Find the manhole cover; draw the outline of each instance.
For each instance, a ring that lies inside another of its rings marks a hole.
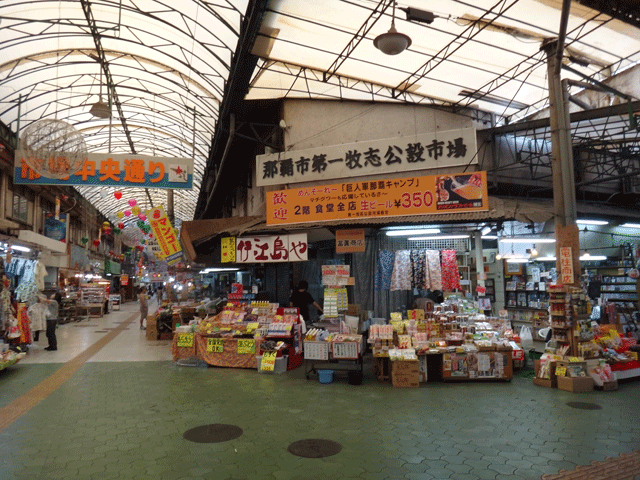
[[[234,425],[220,424],[210,424],[196,427],[186,431],[183,435],[184,438],[190,441],[198,443],[218,443],[232,440],[238,438],[243,434],[243,430],[239,427]]]
[[[289,452],[297,456],[309,458],[320,458],[334,455],[340,452],[342,448],[341,444],[330,440],[320,439],[306,439],[291,443],[288,448]]]
[[[596,410],[601,409],[603,408],[599,405],[594,403],[584,402],[568,402],[567,405],[573,408],[585,410]]]

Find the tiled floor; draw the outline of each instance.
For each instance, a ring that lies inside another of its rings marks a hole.
[[[640,449],[640,381],[622,384],[618,391],[575,394],[533,386],[530,379],[518,377],[510,383],[426,384],[417,389],[395,389],[366,375],[362,386],[352,386],[340,377],[327,386],[305,378],[301,369],[281,375],[267,375],[248,370],[178,366],[171,362],[168,342],[147,342],[134,316],[132,324],[121,324],[135,314],[135,304],[124,304],[121,310],[99,319],[64,325],[58,329],[59,351],[45,352],[46,339],[20,363],[0,373],[0,416],[6,414],[8,406],[27,400],[31,389],[60,372],[64,361],[67,373],[51,392],[0,431],[0,479],[137,479],[186,480],[197,479],[304,480],[337,479],[432,479],[477,480],[536,479]],[[192,427],[215,423],[239,425],[245,432],[239,439],[224,443],[202,444],[185,441],[182,434]],[[343,444],[341,453],[320,459],[297,458],[287,451],[288,444],[304,438],[326,438]],[[575,410],[565,404],[575,400],[600,404],[602,410]],[[565,478],[623,478],[618,468],[611,470],[611,476],[574,476]],[[639,464],[628,459],[619,464],[630,470]],[[100,340],[109,335],[115,337],[98,350]],[[120,326],[122,331],[94,332]],[[84,358],[78,355],[90,348]]]

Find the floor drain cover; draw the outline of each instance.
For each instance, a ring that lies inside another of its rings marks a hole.
[[[568,402],[567,405],[573,408],[585,410],[596,410],[601,409],[603,408],[599,405],[594,403],[584,402]]]
[[[342,448],[341,444],[330,440],[318,439],[306,439],[291,443],[288,448],[289,452],[297,456],[309,458],[320,458],[334,455],[340,452]]]
[[[190,441],[198,443],[218,443],[233,440],[240,437],[243,433],[243,430],[239,427],[234,425],[220,424],[210,424],[196,427],[186,431],[183,435],[184,438]]]

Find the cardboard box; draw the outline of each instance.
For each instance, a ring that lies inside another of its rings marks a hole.
[[[618,384],[617,380],[607,382],[603,382],[602,389],[604,391],[614,391],[618,389]]]
[[[589,376],[584,377],[557,377],[558,389],[575,393],[582,393],[589,392],[594,390],[594,380]]]
[[[156,328],[154,327],[147,327],[146,332],[146,339],[152,341],[158,340],[158,333]]]
[[[172,340],[173,338],[173,333],[171,332],[162,332],[159,337],[159,340]]]
[[[400,360],[396,361],[391,362],[393,374],[419,376],[420,372],[420,366],[418,360]]]
[[[392,373],[391,378],[393,387],[400,388],[415,388],[419,387],[419,373],[414,375]]]
[[[538,371],[539,373],[541,363],[540,360],[534,360],[534,367],[536,376],[533,381],[534,384],[540,386],[548,388],[558,388],[557,378],[555,373],[555,369],[557,365],[556,361],[551,362],[550,369],[550,378],[548,379],[538,378]]]
[[[157,329],[157,319],[155,315],[151,316],[151,315],[146,317],[146,323],[147,329],[150,327],[155,329],[156,327]]]

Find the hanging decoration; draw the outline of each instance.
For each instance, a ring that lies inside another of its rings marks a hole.
[[[138,227],[138,228],[143,229],[143,227],[145,224],[142,220],[138,220],[136,223]]]
[[[93,245],[97,248],[100,244],[100,240],[98,239],[94,239],[93,241]]]
[[[116,215],[118,219],[122,219],[124,217],[124,213],[120,211],[116,213]]]
[[[122,198],[122,194],[121,191],[115,191],[114,193],[114,197],[118,200],[119,200]]]
[[[139,215],[141,211],[140,207],[136,206],[131,209],[131,210],[134,215]]]
[[[109,234],[110,236],[113,231],[112,228],[109,226],[103,228],[103,233],[108,236]]]
[[[124,213],[125,216],[127,217],[131,215],[131,211],[129,210],[125,210]]]
[[[104,221],[102,225],[103,229],[108,228],[110,227],[110,223],[108,221]]]
[[[126,228],[122,230],[121,239],[124,244],[129,247],[134,247],[144,236],[143,232],[135,225],[132,224],[127,226]]]
[[[130,199],[128,202],[129,206],[131,207],[135,207],[137,203],[138,202],[134,199]]]
[[[147,217],[146,216],[144,213],[140,213],[139,212],[138,217],[141,221],[145,221]]]
[[[82,244],[85,245],[86,245],[89,240],[89,238],[83,236],[81,239]]]
[[[40,119],[25,128],[21,138],[19,155],[36,173],[46,178],[63,179],[81,170],[87,155],[87,150],[84,138],[73,126],[63,121],[55,119]]]
[[[116,227],[116,228],[113,229],[114,234],[116,235],[120,235],[122,230],[122,229]]]
[[[125,228],[125,224],[123,222],[119,222],[121,223],[118,223],[117,227],[121,230],[123,230]]]

